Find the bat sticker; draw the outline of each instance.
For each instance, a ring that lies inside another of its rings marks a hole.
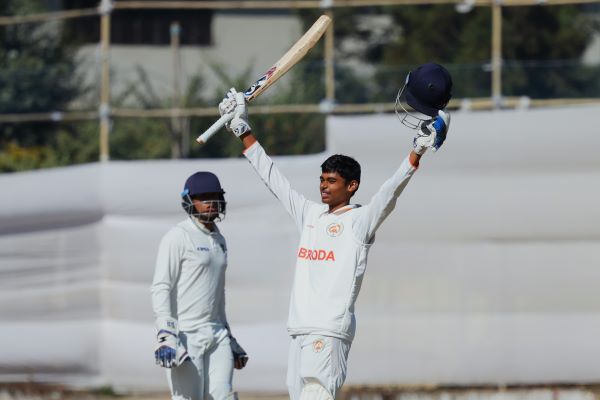
[[[277,67],[273,66],[260,78],[247,89],[244,93],[246,97],[250,96],[258,89],[262,86],[264,82],[268,80],[273,74],[276,71]]]

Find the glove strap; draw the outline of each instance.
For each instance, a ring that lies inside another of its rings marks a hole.
[[[169,333],[177,337],[179,332],[178,325],[178,321],[171,317],[157,317],[155,323],[156,321],[156,327],[159,335],[162,333]]]
[[[234,134],[238,137],[239,137],[246,133],[251,131],[251,127],[247,121],[241,118],[234,118],[231,122],[231,127],[233,131]]]

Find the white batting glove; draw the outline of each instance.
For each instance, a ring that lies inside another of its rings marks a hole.
[[[221,116],[231,113],[234,111],[237,104],[236,102],[235,95],[237,93],[235,89],[231,88],[226,94],[222,101],[218,105],[219,112]]]
[[[438,116],[428,121],[423,122],[420,127],[420,129],[413,140],[413,146],[415,154],[423,155],[430,147],[435,153],[442,145],[446,138],[450,123],[450,115],[441,110],[438,111]]]
[[[230,114],[231,120],[225,124],[226,129],[234,133],[238,137],[239,137],[246,133],[252,131],[248,121],[248,116],[245,98],[242,92],[238,92],[233,88],[231,88],[219,105],[219,111],[221,115]]]
[[[176,367],[182,364],[190,358],[185,348],[178,337],[178,332],[177,321],[172,318],[158,318],[156,322],[158,330],[157,337],[158,344],[155,351],[155,356],[156,364],[166,368]]]
[[[234,359],[234,366],[236,369],[240,369],[244,368],[248,360],[248,356],[244,349],[239,345],[236,339],[232,336],[230,336],[230,344],[232,352]]]

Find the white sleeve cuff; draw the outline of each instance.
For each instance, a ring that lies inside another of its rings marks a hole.
[[[257,149],[261,147],[260,143],[257,141],[243,151],[243,155],[248,158],[253,158],[254,154],[257,150]]]

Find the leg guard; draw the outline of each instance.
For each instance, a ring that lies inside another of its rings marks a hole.
[[[334,400],[329,391],[322,386],[319,381],[309,381],[304,384],[300,396],[300,400]]]
[[[226,400],[238,400],[238,396],[237,392],[232,392],[227,396]]]

